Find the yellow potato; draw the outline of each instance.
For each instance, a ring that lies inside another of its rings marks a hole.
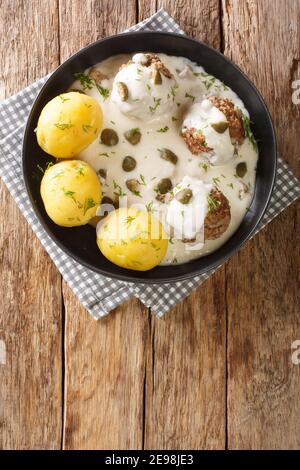
[[[44,151],[53,156],[59,158],[72,158],[89,145],[96,139],[100,132],[103,121],[101,108],[97,101],[93,98],[78,92],[62,93],[46,104],[41,113],[39,118],[36,132],[38,143]]]
[[[85,162],[78,160],[68,160],[57,163],[46,170],[41,183],[41,195],[47,214],[57,225],[68,227],[79,226],[88,223],[90,219],[96,215],[96,211],[101,201],[102,196],[101,185],[98,176],[92,167]]]
[[[103,255],[116,265],[125,268],[140,271],[144,271],[152,269],[160,263],[166,254],[168,243],[168,238],[160,222],[150,213],[132,208],[121,208],[111,212],[102,222],[97,234],[97,243]]]

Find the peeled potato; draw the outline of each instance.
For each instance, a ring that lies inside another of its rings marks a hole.
[[[41,113],[39,118],[36,132],[38,143],[44,151],[53,156],[59,158],[72,158],[89,145],[96,139],[100,132],[103,120],[102,115],[102,111],[97,101],[93,98],[78,92],[62,93],[46,104]]]
[[[132,208],[122,208],[113,211],[103,220],[97,233],[97,243],[103,255],[115,264],[121,267],[134,270],[143,271],[150,270],[159,264],[166,254],[168,243],[168,239],[160,222],[154,216],[147,212]]]
[[[88,223],[90,219],[96,215],[96,211],[101,201],[102,194],[100,181],[94,169],[88,163],[78,160],[70,160],[57,163],[46,170],[41,183],[41,196],[48,216],[58,225],[66,227],[80,226]]]

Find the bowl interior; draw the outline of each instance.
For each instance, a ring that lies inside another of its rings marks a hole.
[[[94,43],[77,53],[60,66],[51,76],[39,94],[30,113],[25,131],[23,147],[23,170],[26,187],[35,211],[40,221],[49,234],[63,250],[82,264],[100,273],[123,280],[138,282],[173,282],[206,272],[222,263],[232,255],[253,233],[264,212],[270,197],[276,172],[276,142],[271,118],[258,91],[242,72],[219,52],[202,43],[182,36],[166,33],[143,32],[118,35]],[[183,56],[203,66],[207,72],[214,75],[230,87],[240,96],[249,112],[252,123],[252,129],[259,146],[259,154],[256,185],[251,208],[247,213],[238,229],[230,239],[214,253],[182,265],[157,267],[147,273],[123,269],[111,263],[100,253],[95,240],[95,230],[89,226],[74,228],[63,228],[56,225],[50,220],[45,211],[40,195],[39,187],[42,174],[38,169],[37,164],[45,168],[51,157],[38,146],[34,130],[37,125],[39,114],[46,103],[55,96],[65,91],[74,80],[74,74],[81,71],[115,54],[139,52],[140,51],[162,52],[170,55]]]

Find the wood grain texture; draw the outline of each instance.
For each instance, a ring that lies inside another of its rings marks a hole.
[[[60,60],[64,61],[71,55],[86,45],[103,37],[118,33],[135,24],[136,20],[136,4],[135,0],[86,0],[82,1],[59,0],[60,44]]]
[[[218,0],[208,0],[200,2],[197,0],[175,0],[138,0],[138,6],[139,20],[147,18],[161,8],[164,8],[190,37],[196,38],[211,45],[216,48],[219,49],[221,45],[220,16],[220,4]]]
[[[225,448],[225,412],[226,378],[225,374],[226,360],[226,312],[224,267],[221,270],[162,320],[150,318],[151,329],[147,352],[145,427],[145,449],[174,449]],[[157,8],[164,7],[189,35],[204,40],[217,47],[220,43],[219,2],[188,2],[157,1]],[[147,15],[153,12],[155,2],[139,1],[139,20],[144,19],[141,12]],[[199,20],[205,17],[205,21]]]
[[[141,448],[143,439],[143,404],[145,365],[145,343],[144,338],[148,333],[147,310],[136,300],[131,301],[108,316],[105,320],[96,322],[86,313],[68,287],[64,285],[64,298],[66,315],[65,336],[65,360],[66,364],[65,391],[64,449],[112,449]],[[136,22],[136,5],[134,1],[88,1],[83,4],[79,2],[68,2],[60,1],[60,27],[61,61],[65,60],[69,55],[89,43],[104,36],[121,32]]]
[[[20,213],[2,182],[0,182],[0,281],[1,291],[0,314],[0,339],[6,350],[6,364],[0,363],[0,449],[35,449],[60,447],[62,423],[61,356],[61,277]],[[56,1],[14,2],[3,0],[1,4],[0,27],[1,40],[0,45],[1,66],[0,71],[0,88],[1,98],[16,92],[38,78],[44,75],[58,65],[58,55]]]
[[[299,263],[299,220],[296,216],[296,204],[288,209],[257,236],[226,265],[228,324],[228,444],[231,449],[300,448],[300,415],[299,406],[300,373],[299,366],[291,364],[291,343],[298,338],[300,330],[298,269]],[[255,0],[237,2],[232,0],[223,2],[224,16],[225,54],[232,58],[249,76],[262,92],[274,118],[281,154],[296,171],[299,152],[299,115],[291,99],[291,81],[300,52],[300,1],[289,0],[285,2],[269,0],[261,2]]]
[[[219,49],[221,45],[220,14],[220,4],[219,0],[205,0],[207,1],[191,0],[188,1],[184,0],[157,0],[157,8],[164,8],[174,19],[189,36],[200,40],[207,43],[215,48]]]
[[[145,421],[145,449],[225,449],[226,388],[226,315],[224,270],[219,270],[214,276],[162,320],[151,318],[151,338],[148,349]]]
[[[66,375],[64,441],[64,449],[141,449],[143,440],[143,403],[145,368],[145,354],[147,331],[147,310],[142,312],[138,300],[131,301],[110,314],[107,318],[96,323],[84,309],[77,306],[70,291],[63,290],[66,307]]]
[[[223,0],[223,25],[225,49],[224,54],[236,61],[258,87],[264,97],[274,119],[277,134],[280,153],[299,176],[299,163],[296,156],[299,155],[299,133],[300,115],[299,106],[295,106],[292,101],[292,81],[300,77],[300,0],[267,0],[262,2],[258,0],[245,0],[238,2],[227,0]]]

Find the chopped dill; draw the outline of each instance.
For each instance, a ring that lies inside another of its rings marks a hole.
[[[100,94],[103,98],[105,101],[109,96],[109,89],[103,87],[99,84],[87,74],[83,73],[76,73],[74,76],[80,83],[84,91],[86,89],[90,90],[95,86]]]
[[[94,82],[89,75],[88,75],[84,73],[76,73],[74,76],[80,83],[83,89],[84,90],[93,88]]]
[[[87,132],[92,129],[92,126],[88,124],[83,124],[82,127],[83,131],[86,132]]]
[[[141,183],[142,185],[146,186],[146,182],[145,177],[141,174],[140,173],[140,177]]]
[[[218,207],[220,205],[220,201],[217,200],[210,195],[208,193],[207,197],[207,201],[209,206],[209,210],[211,211],[215,211]]]
[[[145,205],[147,212],[151,212],[153,208],[153,201],[149,202],[149,203]]]
[[[72,128],[70,127],[74,127],[74,125],[70,122],[68,123],[55,123],[54,126],[63,131]]]
[[[120,185],[114,180],[113,179],[113,183],[114,189],[115,189],[114,194],[119,197],[126,196],[126,195],[125,191],[124,193]]]
[[[198,166],[201,168],[203,168],[204,171],[207,172],[209,168],[209,164],[200,162]]]
[[[96,202],[91,198],[87,198],[85,201],[83,210],[84,214],[85,215],[87,211],[91,208],[95,207],[96,206]]]
[[[94,82],[97,89],[101,96],[103,97],[104,101],[107,99],[108,99],[110,92],[109,94],[109,89],[104,87],[99,84],[95,82]]]
[[[61,95],[59,95],[59,97],[63,103],[64,103],[70,100],[70,98],[66,98]]]
[[[82,165],[78,168],[77,173],[79,175],[80,175],[84,176],[85,172],[84,174],[84,166]]]
[[[219,186],[218,185],[220,182],[220,178],[219,177],[216,177],[212,178],[213,181],[214,182],[215,186]]]
[[[246,115],[242,114],[243,125],[244,127],[246,137],[248,138],[254,149],[255,150],[257,151],[257,143],[254,137],[253,133],[251,129],[251,122],[249,118]]]
[[[185,95],[186,98],[190,98],[194,104],[195,98],[196,100],[195,96],[190,94],[186,92]]]
[[[171,87],[171,94],[173,98],[173,101],[175,97],[178,89],[178,85],[175,85]]]
[[[135,217],[131,216],[127,216],[129,217],[126,217],[125,221],[126,225],[130,226],[130,225],[135,219]]]
[[[160,104],[161,100],[161,98],[158,98],[154,97],[153,99],[155,104],[153,106],[149,106],[149,109],[152,114],[153,114]]]
[[[159,129],[158,128],[157,132],[162,133],[164,133],[168,131],[169,129],[169,127],[167,126],[164,127]]]

